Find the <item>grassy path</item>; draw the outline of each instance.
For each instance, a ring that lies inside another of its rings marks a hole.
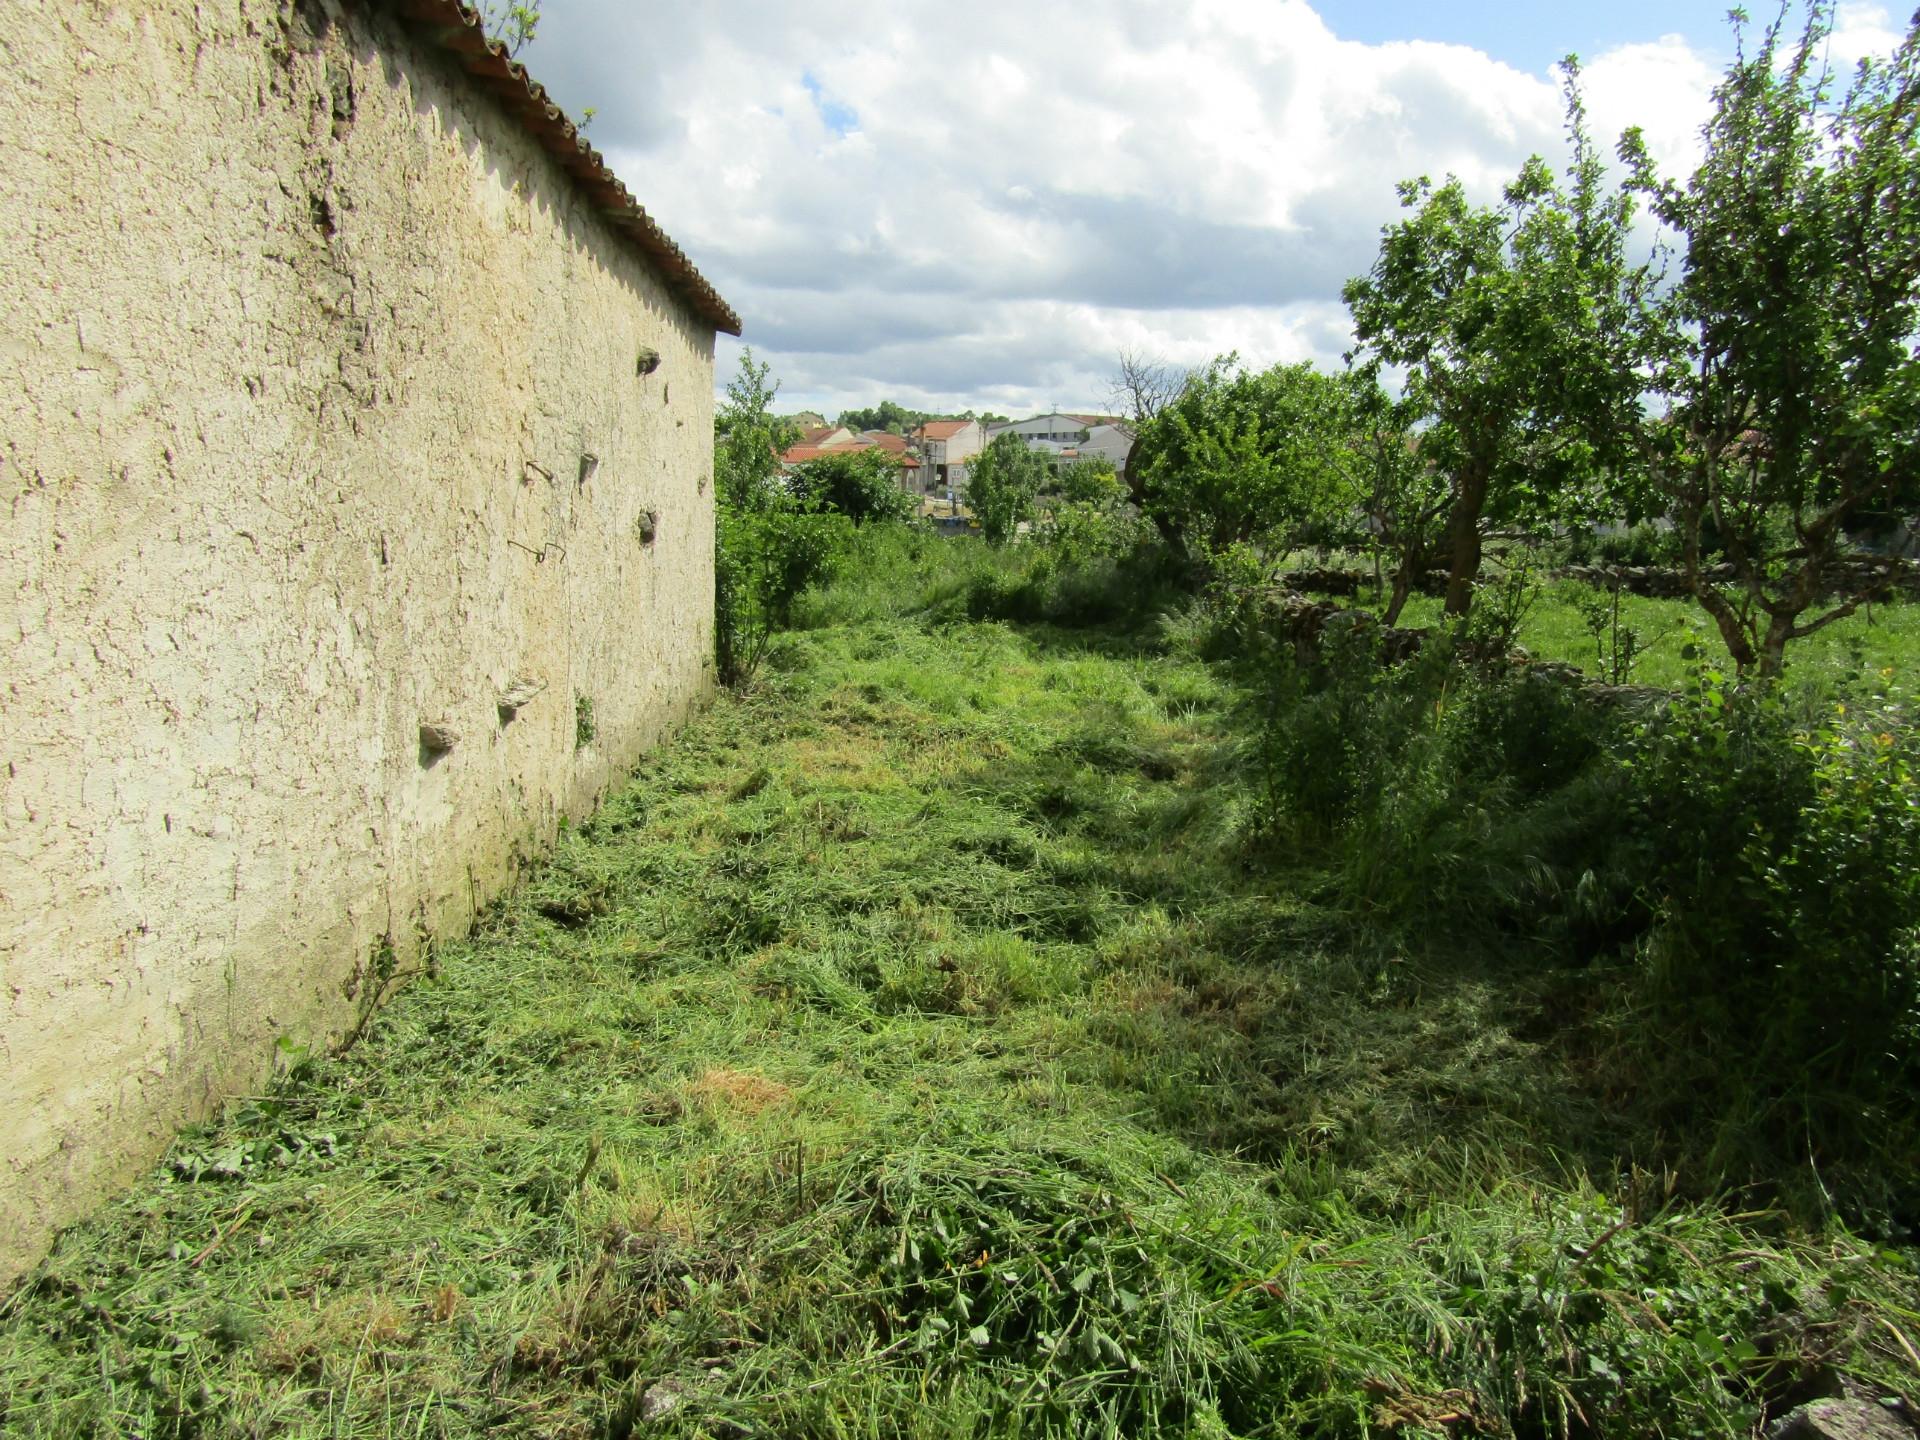
[[[1869,1331],[1879,1258],[1843,1236],[1798,1238],[1665,1200],[1661,1180],[1627,1168],[1594,1191],[1580,1167],[1609,1152],[1605,1107],[1557,1069],[1532,988],[1468,967],[1444,973],[1330,944],[1328,925],[1271,873],[1247,865],[1230,693],[1204,668],[1096,637],[886,623],[787,637],[755,696],[723,701],[563,846],[555,864],[397,999],[347,1057],[315,1060],[178,1146],[166,1166],[64,1243],[0,1312],[0,1431],[17,1436],[945,1435],[1744,1433],[1801,1378],[1783,1323],[1834,1341]]]

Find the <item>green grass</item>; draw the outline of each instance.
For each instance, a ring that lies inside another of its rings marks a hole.
[[[1913,1257],[1771,1214],[1730,1214],[1660,1167],[1658,1139],[1629,1131],[1565,1000],[1570,981],[1519,956],[1366,947],[1315,909],[1288,874],[1251,863],[1241,696],[1215,671],[1128,634],[967,622],[969,576],[1022,563],[972,546],[891,538],[777,644],[753,694],[725,698],[658,756],[470,939],[447,945],[346,1056],[299,1058],[269,1095],[240,1100],[59,1247],[0,1310],[0,1433],[22,1436],[726,1436],[1747,1434],[1834,1366],[1909,1393],[1920,1308]]]
[[[1888,669],[1907,674],[1920,664],[1920,603],[1900,601],[1867,608],[1787,647],[1787,676],[1794,686],[1830,694],[1866,673]],[[1695,666],[1684,654],[1691,645],[1701,659],[1730,673],[1734,667],[1716,625],[1696,603],[1682,599],[1655,599],[1628,594],[1621,597],[1621,625],[1637,630],[1641,649],[1630,676],[1632,683],[1669,688],[1682,685]],[[1574,580],[1545,583],[1523,623],[1518,642],[1540,659],[1574,664],[1593,674],[1605,676],[1607,667],[1573,597],[1590,588]],[[1403,627],[1436,626],[1443,619],[1441,596],[1412,595],[1398,620]],[[1368,586],[1345,604],[1379,611],[1382,597]]]

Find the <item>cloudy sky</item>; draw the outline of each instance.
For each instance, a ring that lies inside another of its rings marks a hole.
[[[1052,6],[1026,0],[709,0],[547,0],[539,36],[521,57],[572,114],[596,107],[590,134],[632,190],[743,316],[746,343],[774,366],[784,407],[837,411],[887,398],[928,410],[1103,408],[1118,352],[1131,349],[1191,365],[1230,349],[1259,364],[1310,358],[1337,365],[1349,337],[1340,284],[1369,267],[1401,177],[1455,173],[1488,199],[1528,154],[1563,155],[1556,58],[1579,53],[1596,130],[1607,139],[1635,123],[1672,167],[1690,162],[1711,86],[1732,49],[1723,0],[1586,0],[1563,6],[1490,0],[1106,0]],[[1885,8],[1844,4],[1832,47],[1836,61],[1894,43]],[[740,345],[722,339],[718,378],[735,370]]]

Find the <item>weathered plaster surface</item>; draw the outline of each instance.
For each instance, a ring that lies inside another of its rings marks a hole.
[[[458,932],[512,872],[708,691],[711,597],[712,325],[690,315],[552,163],[466,76],[382,14],[297,0],[19,0],[0,39],[0,932],[0,1281],[110,1184],[157,1156],[172,1128],[263,1073],[276,1037],[338,1037],[366,993],[366,964],[388,944],[404,966],[427,934]],[[546,687],[506,723],[495,698],[523,676]],[[460,739],[436,759],[420,744],[421,723],[446,720]],[[576,751],[575,695],[591,698],[597,738]],[[635,373],[643,345],[663,357],[653,375]],[[643,512],[659,516],[651,545],[636,533]]]

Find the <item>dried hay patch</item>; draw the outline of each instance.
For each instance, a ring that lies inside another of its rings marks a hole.
[[[690,1097],[713,1110],[730,1110],[749,1115],[757,1115],[769,1109],[788,1105],[794,1096],[791,1088],[762,1076],[718,1066],[705,1072],[689,1089]]]

